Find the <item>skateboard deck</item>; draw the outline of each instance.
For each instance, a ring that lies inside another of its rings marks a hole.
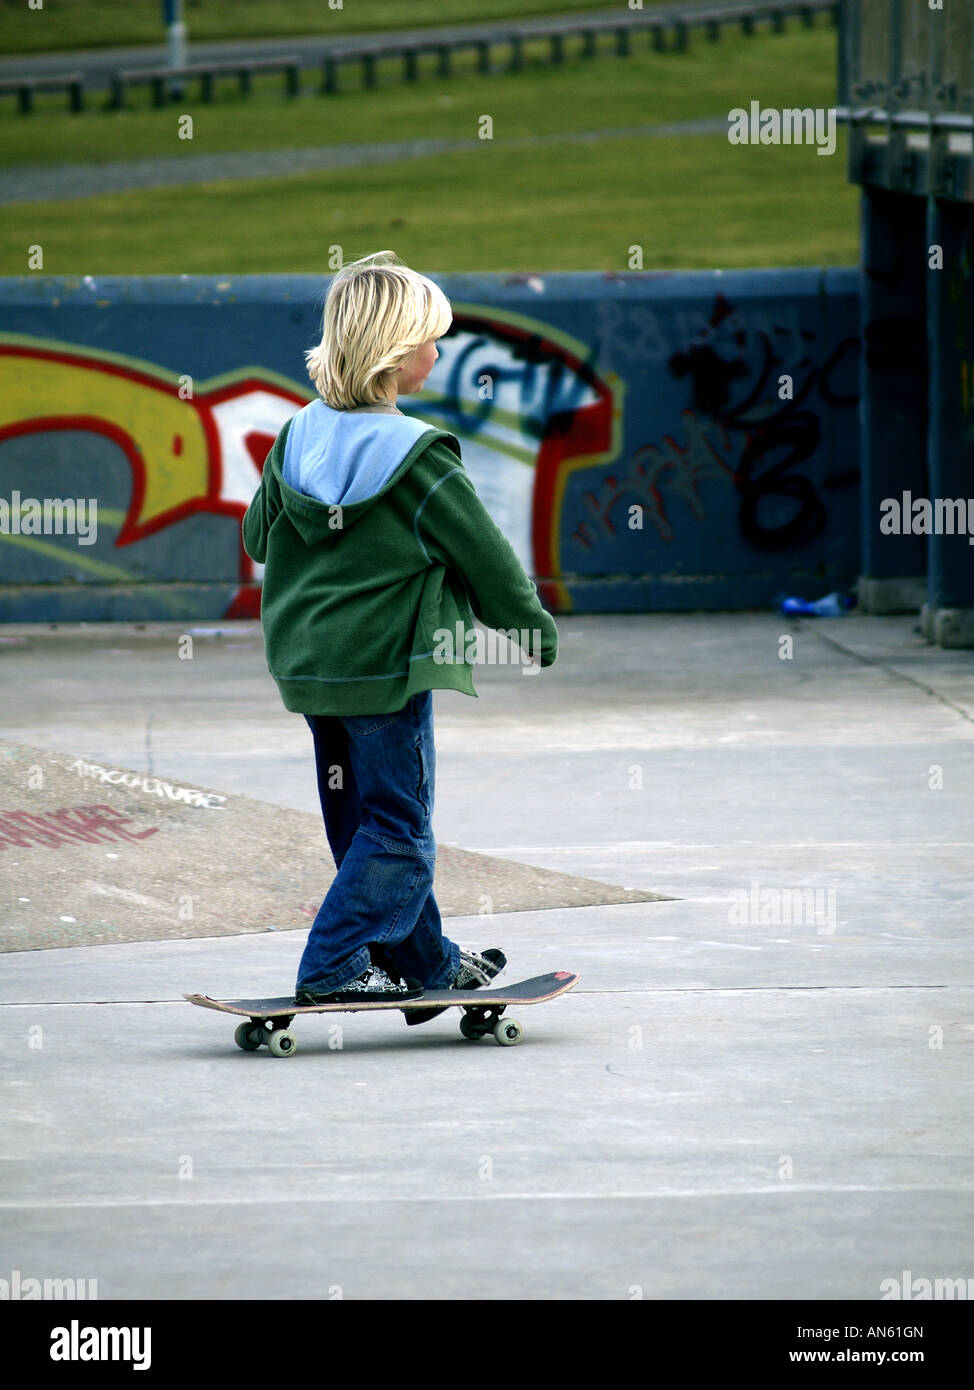
[[[523,1028],[516,1020],[503,1016],[508,1005],[529,1005],[547,1001],[573,989],[580,979],[576,973],[558,971],[506,986],[489,986],[474,990],[432,990],[415,999],[399,1001],[371,1001],[311,1004],[297,1004],[293,997],[217,1000],[202,994],[185,994],[184,998],[192,1004],[241,1017],[249,1021],[239,1025],[234,1035],[235,1043],[245,1051],[254,1051],[265,1043],[275,1056],[290,1056],[296,1051],[297,1043],[289,1024],[298,1014],[387,1010],[403,1011],[455,1007],[463,1009],[459,1027],[463,1036],[474,1041],[492,1032],[498,1044],[510,1046],[522,1040]]]

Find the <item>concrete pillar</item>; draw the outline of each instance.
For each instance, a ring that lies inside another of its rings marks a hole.
[[[927,640],[943,647],[974,647],[974,530],[974,307],[974,206],[932,198],[928,199],[927,246],[942,249],[942,268],[927,270],[927,343],[929,363],[929,414],[927,450],[930,500],[932,505],[934,533],[928,537],[927,597],[923,612],[923,632]]]
[[[860,420],[861,466],[861,572],[857,586],[860,610],[873,613],[919,612],[926,596],[927,538],[922,535],[881,533],[882,503],[887,498],[901,499],[905,490],[921,496],[926,494],[927,386],[925,301],[927,268],[925,199],[864,184],[861,199],[862,282],[861,311],[862,354]]]

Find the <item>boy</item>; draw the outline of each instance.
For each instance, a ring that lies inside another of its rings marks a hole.
[[[418,998],[425,990],[485,985],[507,962],[501,950],[466,953],[444,935],[433,891],[435,844],[431,823],[434,788],[432,688],[451,688],[476,696],[465,640],[475,614],[486,626],[540,632],[539,664],[549,666],[557,658],[557,629],[511,547],[484,507],[463,468],[457,438],[398,411],[396,397],[420,391],[438,356],[435,345],[453,321],[449,303],[438,286],[404,266],[390,251],[351,263],[334,276],[326,299],[321,344],[304,355],[319,396],[284,425],[264,465],[261,485],[242,521],[247,554],[265,566],[261,613],[267,662],[287,709],[304,714],[313,734],[321,812],[338,873],[316,917],[298,968],[295,997],[299,1003]],[[465,635],[459,653],[443,649],[443,632]],[[423,1022],[441,1010],[407,1010],[407,1023]]]

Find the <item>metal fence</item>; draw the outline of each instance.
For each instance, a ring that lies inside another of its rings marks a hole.
[[[379,61],[395,61],[401,81],[418,81],[425,71],[441,78],[452,75],[455,56],[472,50],[476,55],[476,70],[482,74],[523,69],[529,45],[533,60],[556,65],[571,56],[590,58],[606,53],[629,57],[639,41],[658,52],[687,50],[692,30],[702,31],[709,41],[716,42],[727,28],[739,27],[745,35],[756,35],[759,24],[774,33],[784,33],[788,19],[813,27],[816,14],[826,13],[837,26],[840,0],[753,0],[743,3],[680,11],[658,11],[563,19],[532,26],[493,26],[480,32],[460,36],[370,40],[350,46],[327,48],[310,61],[291,54],[281,58],[198,63],[177,67],[165,66],[118,70],[111,79],[108,107],[121,110],[132,87],[149,86],[153,106],[162,107],[190,81],[198,80],[200,101],[213,102],[218,79],[235,79],[241,94],[250,93],[254,75],[270,71],[282,71],[287,96],[301,95],[301,69],[312,65],[321,71],[317,90],[326,96],[340,91],[344,71],[357,67],[361,87],[377,86]],[[76,72],[48,77],[19,77],[0,79],[0,95],[15,95],[22,114],[33,111],[37,92],[62,89],[67,92],[69,109],[77,113],[85,108],[84,74]]]

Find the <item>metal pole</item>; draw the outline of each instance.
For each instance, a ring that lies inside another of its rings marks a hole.
[[[163,18],[166,31],[166,41],[168,65],[172,68],[180,68],[186,66],[186,27],[182,17],[182,0],[163,0]],[[177,78],[170,87],[174,95],[181,96],[183,89],[182,82]]]
[[[170,67],[180,67],[186,65],[186,27],[182,18],[182,0],[163,0],[164,23],[167,35],[167,56]]]

